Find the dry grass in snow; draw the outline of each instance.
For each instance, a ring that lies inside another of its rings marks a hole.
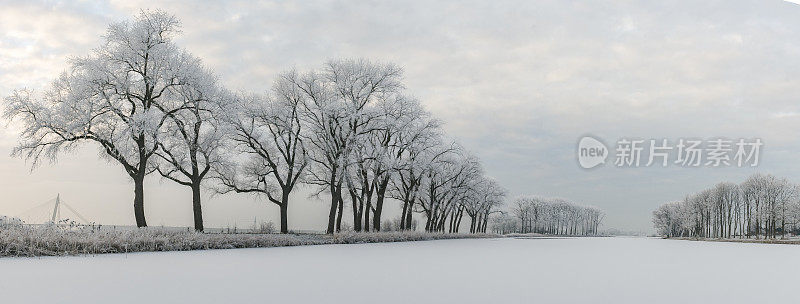
[[[417,241],[444,239],[497,237],[491,234],[450,234],[415,232],[390,232],[362,233],[348,232],[332,235],[308,234],[209,234],[181,231],[172,231],[156,228],[144,228],[120,231],[95,231],[87,229],[79,229],[67,230],[51,226],[33,227],[21,226],[0,227],[0,256],[47,256],[158,251],[179,251],[213,249],[253,248],[310,245]]]

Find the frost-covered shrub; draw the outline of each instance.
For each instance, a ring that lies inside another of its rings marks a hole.
[[[330,244],[341,244],[413,241],[443,239],[496,237],[489,234],[450,234],[415,232],[379,232],[367,233],[345,232],[333,235],[311,234],[228,234],[198,233],[191,231],[179,231],[153,227],[128,230],[116,230],[108,231],[89,229],[63,229],[55,225],[34,227],[20,225],[0,228],[0,256],[38,256],[115,253],[154,251],[179,251],[209,249],[225,249]]]
[[[386,220],[382,221],[381,228],[382,231],[397,231],[399,227],[399,224],[400,218],[393,220]]]
[[[0,216],[0,228],[13,227],[20,227],[23,225],[23,221],[21,219],[13,217],[4,216]]]
[[[497,235],[491,234],[452,234],[436,233],[409,231],[398,231],[394,232],[345,232],[333,235],[333,243],[340,244],[363,243],[392,242],[417,241],[448,239],[481,238],[497,237]]]
[[[265,223],[263,222],[262,222],[259,228],[259,232],[262,233],[275,233],[276,231],[275,224],[271,221]]]

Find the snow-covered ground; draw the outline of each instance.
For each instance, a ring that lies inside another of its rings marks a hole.
[[[799,303],[800,246],[687,241],[640,238],[553,238],[547,239],[474,239],[392,243],[150,253],[116,254],[76,257],[0,258],[0,298],[3,303]]]

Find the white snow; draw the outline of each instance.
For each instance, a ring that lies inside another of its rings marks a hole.
[[[96,256],[31,258],[0,258],[0,297],[3,303],[389,303],[794,303],[800,302],[797,274],[800,269],[800,246],[687,241],[638,238],[567,238],[563,239],[472,239],[417,242],[246,249],[100,255]]]

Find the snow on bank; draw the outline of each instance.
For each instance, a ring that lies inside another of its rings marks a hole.
[[[208,234],[162,229],[154,227],[115,231],[96,231],[89,229],[65,230],[53,226],[33,227],[19,225],[0,227],[0,257],[9,256],[44,256],[161,251],[180,251],[214,249],[278,247],[308,245],[419,241],[443,239],[498,237],[490,234],[452,234],[417,232],[390,232],[364,233],[346,232],[333,235],[313,234]]]
[[[800,245],[800,237],[796,236],[785,236],[787,237],[769,238],[703,238],[681,237],[673,237],[668,239],[683,240],[696,241],[719,242],[727,242],[750,243],[779,244],[791,244]]]
[[[309,246],[295,247],[122,254],[87,256],[0,259],[0,292],[5,303],[356,303],[799,303],[800,295],[796,290],[796,274],[800,267],[800,246],[755,244],[699,242],[640,238],[566,238],[562,239],[469,239],[423,242]]]

